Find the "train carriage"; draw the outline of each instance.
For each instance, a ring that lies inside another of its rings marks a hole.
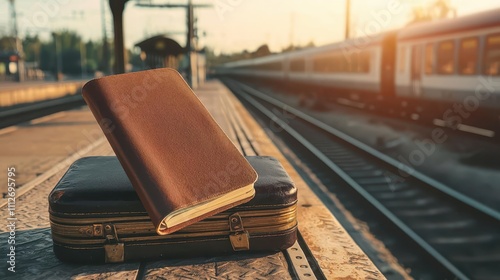
[[[303,89],[302,91],[314,92],[322,98],[337,97],[345,97],[349,96],[354,99],[360,99],[362,95],[367,94],[373,98],[381,91],[381,56],[383,52],[381,45],[383,37],[379,35],[371,38],[355,39],[339,43],[330,44],[325,46],[306,49],[258,58],[228,63],[218,69],[218,73],[248,78],[256,78],[270,82],[291,85],[296,89]]]
[[[410,25],[399,30],[368,37],[352,39],[338,43],[225,64],[216,71],[220,74],[251,78],[291,87],[296,91],[313,93],[320,101],[331,100],[360,108],[367,108],[381,112],[450,127],[493,137],[500,126],[500,16],[500,9],[494,10],[459,18]]]
[[[420,24],[402,29],[399,33],[397,39],[397,62],[395,76],[396,95],[401,99],[401,104],[405,104],[411,111],[428,118],[436,124],[453,126],[461,117],[461,127],[466,129],[463,123],[471,123],[493,130],[499,123],[500,97],[499,92],[500,86],[500,9],[486,12],[457,19],[452,19]]]

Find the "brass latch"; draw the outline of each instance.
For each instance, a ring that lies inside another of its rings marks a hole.
[[[101,224],[95,224],[91,225],[90,227],[90,225],[79,228],[79,230],[78,230],[80,233],[90,237],[102,237],[103,235],[103,225]]]
[[[103,236],[103,225],[101,224],[93,224],[93,236]]]
[[[105,263],[115,263],[124,261],[124,244],[120,243],[117,235],[115,226],[112,224],[103,224],[104,231],[104,235],[106,239],[106,242],[104,246],[105,254]]]
[[[243,227],[242,219],[238,213],[234,213],[229,218],[230,234],[229,238],[234,251],[238,251],[249,250],[250,247],[249,242],[249,235],[247,231]]]

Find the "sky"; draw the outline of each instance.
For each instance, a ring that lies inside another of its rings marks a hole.
[[[312,41],[316,46],[343,40],[345,31],[345,0],[193,0],[194,3],[206,3],[214,5],[209,8],[195,8],[199,38],[199,45],[211,47],[217,53],[230,53],[244,50],[253,51],[266,42],[272,51],[279,51],[291,44],[304,45]],[[112,17],[106,0],[88,0],[84,1],[68,0],[15,0],[18,17],[18,29],[21,36],[37,34],[43,38],[48,39],[51,31],[64,29],[77,31],[86,40],[101,40],[103,35],[102,6],[104,6],[105,22],[108,37],[112,39]],[[124,12],[125,44],[127,48],[133,48],[134,44],[152,36],[166,33],[184,46],[185,41],[186,21],[186,11],[182,9],[146,8],[136,6],[137,0],[128,2]],[[358,36],[402,27],[410,20],[412,7],[419,5],[424,6],[433,0],[351,0],[351,36]],[[450,0],[452,6],[456,8],[458,16],[470,14],[500,7],[500,0]],[[12,23],[8,0],[0,0],[0,35],[10,34]],[[186,3],[188,0],[145,0],[160,3]]]

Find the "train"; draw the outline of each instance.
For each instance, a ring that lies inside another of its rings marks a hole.
[[[500,125],[500,9],[497,9],[457,18],[411,24],[401,29],[353,39],[321,46],[226,63],[216,68],[216,74],[268,83],[278,86],[283,86],[293,91],[312,96],[320,103],[332,101],[359,108],[394,116],[470,132],[490,137],[498,136]]]

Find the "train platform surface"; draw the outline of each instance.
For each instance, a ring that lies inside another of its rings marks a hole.
[[[1,280],[8,276],[18,279],[220,279],[313,279],[317,278],[336,279],[384,279],[383,275],[352,239],[347,232],[314,193],[272,142],[263,129],[229,90],[218,80],[210,80],[194,91],[221,127],[244,155],[269,155],[279,159],[298,187],[298,202],[299,242],[286,251],[275,253],[240,253],[232,255],[208,258],[188,258],[100,265],[83,265],[63,263],[53,255],[48,210],[48,195],[73,161],[81,157],[96,155],[114,155],[112,150],[87,107],[55,114],[20,125],[0,130],[0,139],[5,145],[0,146],[0,164],[3,170],[15,166],[19,187],[16,193],[15,211],[16,223],[16,255],[15,274],[6,270],[6,253],[0,253],[4,268],[0,273]],[[0,217],[4,222],[8,218],[7,203],[4,198],[0,205]],[[7,241],[9,234],[7,227],[0,227],[0,239]],[[6,181],[6,174],[2,174],[0,180]]]
[[[71,95],[79,94],[84,81],[80,80],[74,80],[72,81],[64,81],[60,82],[50,81],[30,81],[21,83],[11,82],[0,82],[0,109],[7,107],[10,107],[22,104],[39,102]]]

